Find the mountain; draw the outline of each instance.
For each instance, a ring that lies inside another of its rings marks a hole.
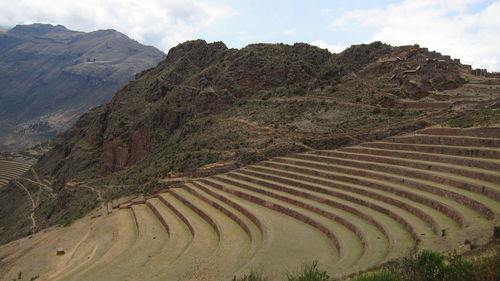
[[[0,243],[55,224],[67,224],[90,211],[102,201],[139,193],[150,194],[185,179],[219,173],[279,155],[315,149],[328,149],[391,136],[463,116],[464,110],[498,107],[498,92],[487,87],[475,87],[477,96],[465,95],[469,83],[488,83],[472,75],[470,67],[451,58],[415,45],[395,47],[378,42],[352,46],[338,55],[307,44],[253,44],[239,50],[227,48],[222,42],[210,43],[197,39],[175,46],[157,67],[141,72],[136,79],[120,89],[108,104],[94,108],[81,116],[71,128],[51,140],[51,149],[40,157],[33,170],[20,181],[27,190],[39,191],[40,201],[33,210],[22,189],[12,183],[0,190],[0,224],[2,228]],[[498,118],[498,113],[485,110],[478,116],[467,117],[469,121]]]
[[[71,126],[81,114],[93,107],[108,102],[119,87],[133,79],[136,73],[154,66],[165,57],[164,53],[151,46],[145,46],[114,30],[100,30],[88,33],[72,31],[60,25],[55,26],[48,24],[34,24],[30,25],[19,25],[7,31],[0,32],[0,128],[0,151],[11,151],[24,149],[44,141]]]

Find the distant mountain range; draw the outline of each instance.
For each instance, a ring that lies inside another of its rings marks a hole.
[[[30,25],[19,25],[9,30],[0,30],[0,129],[0,151],[12,151],[24,149],[46,140],[72,125],[80,115],[95,106],[108,102],[120,86],[133,79],[136,73],[155,66],[165,58],[165,54],[154,47],[143,45],[114,30],[100,30],[86,33],[69,30],[61,25],[54,26],[49,24],[34,24]]]

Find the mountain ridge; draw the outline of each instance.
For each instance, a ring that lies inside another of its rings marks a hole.
[[[275,44],[253,44],[241,49],[229,49],[222,42],[208,43],[202,40],[192,40],[172,48],[165,59],[156,67],[138,73],[135,80],[122,87],[108,104],[97,107],[84,114],[71,128],[51,141],[52,149],[41,157],[34,167],[38,177],[50,183],[54,194],[45,194],[34,214],[40,228],[55,224],[65,224],[85,214],[98,204],[96,189],[105,201],[137,193],[151,194],[186,177],[197,177],[243,166],[275,156],[315,149],[328,149],[386,137],[415,130],[463,115],[463,108],[487,107],[473,100],[454,110],[455,101],[435,103],[432,98],[462,87],[470,79],[475,79],[470,73],[471,69],[448,57],[417,46],[394,47],[378,42],[353,46],[338,55],[301,42],[293,45]],[[28,205],[12,204],[21,194],[12,184],[0,191],[2,202],[1,224],[7,226],[0,241],[6,241],[29,233],[29,221],[18,219],[29,211]],[[25,182],[36,191],[36,184]],[[74,186],[92,186],[91,190]]]
[[[113,93],[122,85],[133,78],[135,73],[144,69],[155,66],[164,57],[163,53],[153,47],[143,45],[114,30],[102,30],[88,33],[69,30],[61,25],[36,24],[32,25],[19,25],[0,35],[0,60],[3,64],[0,68],[0,119],[5,129],[0,136],[0,150],[16,150],[23,149],[41,142],[71,126],[78,116],[92,107],[109,101]]]

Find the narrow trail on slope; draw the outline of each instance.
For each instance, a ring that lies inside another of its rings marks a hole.
[[[102,194],[102,191],[97,189],[94,187],[84,184],[81,185],[81,186],[89,189],[93,191],[97,194],[99,201],[103,202],[104,200],[104,198]]]
[[[30,216],[30,218],[32,222],[32,226],[31,228],[33,232],[37,229],[37,224],[34,215],[35,210],[37,205],[33,198],[31,194],[25,186],[16,180],[15,179],[14,183],[25,192],[28,196],[32,204],[32,210]]]
[[[47,191],[49,195],[53,198],[57,197],[56,196],[53,192],[53,190],[47,186],[39,182],[31,180],[32,179],[26,178],[20,178],[18,179],[24,180],[28,182],[32,183],[36,185],[41,189],[43,189]]]
[[[286,130],[273,128],[266,126],[261,126],[247,120],[239,118],[233,117],[225,119],[222,121],[234,123],[247,129],[251,132],[259,134],[263,134],[282,133],[287,133],[287,131]]]
[[[49,186],[43,183],[43,182],[37,173],[32,167],[30,170],[34,176],[37,181],[36,182],[32,181],[32,182],[37,184],[41,186],[43,188],[50,192],[50,194],[53,194],[53,189]],[[32,180],[27,179],[30,181]]]
[[[286,102],[293,101],[306,102],[310,101],[315,102],[322,102],[338,104],[343,105],[356,106],[368,108],[375,108],[378,106],[368,104],[351,102],[346,101],[331,97],[327,96],[319,95],[310,95],[306,96],[302,96],[288,97],[284,98],[280,97],[269,98],[268,101],[275,102]],[[249,100],[252,101],[262,101],[260,100]]]
[[[94,187],[88,185],[84,183],[83,182],[80,186],[87,188],[91,190],[97,194],[98,199],[101,204],[101,209],[103,210],[103,214],[108,214],[109,212],[106,202],[104,198],[103,193],[102,191]]]

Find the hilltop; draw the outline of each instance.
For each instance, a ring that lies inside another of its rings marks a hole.
[[[253,44],[239,50],[227,48],[222,42],[210,43],[196,39],[182,44],[170,50],[166,58],[156,67],[139,73],[134,80],[119,90],[108,104],[97,107],[84,114],[69,130],[51,140],[52,149],[40,157],[24,185],[30,190],[40,190],[40,202],[33,211],[21,191],[12,183],[0,191],[0,224],[4,227],[0,241],[4,242],[27,234],[34,230],[29,217],[32,212],[38,230],[56,224],[67,224],[98,206],[101,202],[139,193],[152,194],[173,184],[194,178],[228,171],[276,156],[316,149],[330,149],[400,134],[450,120],[466,116],[473,126],[476,119],[498,124],[498,89],[488,86],[488,78],[472,76],[470,68],[447,56],[416,46],[393,47],[379,42],[353,46],[338,55],[301,42],[293,45],[275,44]],[[465,110],[486,109],[471,117]],[[40,188],[42,183],[51,189]]]
[[[0,128],[0,151],[11,151],[22,150],[47,140],[70,127],[77,120],[79,116],[94,106],[108,103],[118,88],[134,78],[135,73],[154,66],[165,57],[164,53],[151,46],[145,46],[114,30],[100,30],[86,33],[69,30],[61,25],[54,26],[49,24],[34,24],[30,25],[18,25],[11,29],[0,31]]]

